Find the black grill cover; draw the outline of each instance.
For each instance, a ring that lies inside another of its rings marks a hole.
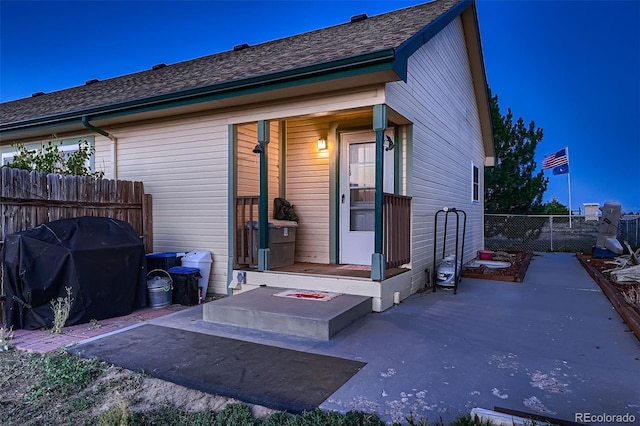
[[[146,305],[145,253],[143,243],[129,223],[102,217],[81,217],[50,222],[31,229],[6,236],[2,252],[7,326],[26,329],[52,328],[54,315],[50,301],[67,295],[65,287],[71,287],[72,306],[67,326],[129,314],[135,309]]]

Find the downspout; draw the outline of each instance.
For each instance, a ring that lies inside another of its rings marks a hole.
[[[89,120],[88,116],[84,115],[82,118],[82,123],[86,128],[90,130],[106,137],[111,140],[111,151],[112,167],[111,178],[117,181],[117,138],[105,131],[91,124]]]

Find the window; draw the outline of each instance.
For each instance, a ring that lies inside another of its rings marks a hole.
[[[472,203],[478,203],[480,199],[480,195],[479,176],[479,167],[472,162],[471,164],[472,168]]]
[[[91,136],[81,138],[62,140],[55,140],[54,143],[59,144],[59,149],[63,154],[67,160],[72,154],[78,150],[80,143],[86,141],[92,148],[94,145],[94,138]],[[12,162],[16,152],[15,148],[11,145],[6,147],[0,147],[1,157],[1,167]],[[30,143],[24,145],[27,150],[40,150],[48,141],[40,143]],[[94,155],[87,162],[87,166],[94,172]]]
[[[15,154],[15,151],[10,152],[2,153],[2,161],[1,165],[3,166],[8,164],[12,162]]]

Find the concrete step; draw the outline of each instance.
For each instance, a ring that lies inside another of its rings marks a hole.
[[[372,311],[371,297],[349,295],[343,294],[328,301],[323,301],[287,298],[274,296],[274,294],[286,290],[281,288],[267,287],[261,287],[235,295],[203,304],[203,320],[209,322],[311,338],[321,340],[328,340],[337,333]]]

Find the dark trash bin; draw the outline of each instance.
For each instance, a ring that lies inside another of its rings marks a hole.
[[[167,271],[171,268],[176,266],[180,266],[178,255],[176,252],[158,252],[156,253],[150,253],[146,255],[147,271],[151,271],[155,269],[161,269]]]
[[[199,303],[199,292],[198,281],[201,276],[198,268],[184,267],[171,267],[168,272],[171,276],[173,283],[173,287],[172,302],[178,304],[191,306]]]

